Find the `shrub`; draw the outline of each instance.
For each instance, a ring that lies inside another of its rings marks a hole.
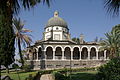
[[[12,68],[17,69],[19,68],[19,65],[15,63],[12,65]]]
[[[112,59],[106,64],[102,66],[98,69],[98,73],[96,75],[96,80],[120,80],[120,58],[116,58]]]
[[[66,77],[64,75],[57,71],[53,71],[53,73],[51,73],[55,76],[55,80],[66,80]]]
[[[25,70],[27,72],[31,71],[30,65],[25,65],[21,67],[24,69],[22,70]]]

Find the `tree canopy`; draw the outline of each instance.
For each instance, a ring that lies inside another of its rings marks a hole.
[[[116,57],[120,56],[120,24],[115,26],[114,26],[111,31],[112,32],[109,32],[105,34],[106,38],[105,39],[101,41],[101,47],[102,45],[101,49],[108,50],[110,51],[111,57]]]

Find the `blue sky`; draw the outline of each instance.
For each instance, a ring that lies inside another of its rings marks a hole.
[[[64,19],[67,22],[68,26],[69,30],[70,28],[71,37],[79,37],[81,33],[84,34],[86,42],[87,41],[91,41],[95,39],[95,37],[102,38],[100,37],[105,37],[104,34],[105,33],[111,30],[112,27],[120,23],[120,19],[119,17],[115,18],[110,17],[106,12],[103,6],[104,5],[103,2],[105,0],[52,0],[50,8],[48,7],[46,6],[48,5],[39,4],[29,11],[24,11],[23,9],[19,15],[20,18],[25,21],[25,28],[27,28],[33,31],[31,34],[33,37],[32,36],[33,42],[34,42],[41,39],[43,35],[42,34],[44,31],[45,24],[46,24],[49,18],[53,17],[53,15],[54,11],[58,10],[59,12],[59,16]]]

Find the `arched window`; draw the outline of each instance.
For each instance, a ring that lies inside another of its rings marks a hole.
[[[82,50],[81,55],[81,59],[87,59],[88,57],[88,51],[86,47],[83,47]]]
[[[53,59],[53,51],[52,47],[47,47],[46,52],[46,59]]]
[[[104,51],[99,51],[98,54],[98,59],[104,59]]]
[[[96,50],[93,46],[90,51],[90,59],[96,59]]]
[[[56,27],[56,31],[57,30],[60,28]]]
[[[61,47],[57,47],[55,53],[55,59],[62,59],[62,51]]]
[[[110,51],[108,49],[106,52],[106,59],[109,59],[110,55]]]
[[[71,59],[71,52],[69,47],[66,47],[64,53],[64,58],[67,59]]]
[[[42,59],[42,51],[41,46],[38,50],[38,59]]]
[[[33,60],[36,60],[37,58],[37,53],[36,49],[34,49],[33,56]]]
[[[80,55],[79,48],[77,47],[75,47],[73,51],[73,59],[80,59]]]

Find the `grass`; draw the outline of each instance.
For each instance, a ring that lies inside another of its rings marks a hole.
[[[82,72],[72,73],[72,74],[68,76],[70,77],[71,75],[71,80],[94,80],[95,76],[95,74],[98,72],[96,71],[84,71]]]
[[[98,71],[89,70],[87,71],[73,72],[67,76],[72,78],[69,80],[94,80],[95,76],[95,75],[97,72]],[[19,71],[20,80],[25,80],[27,76],[28,78],[29,74],[32,74],[32,76],[36,76],[35,75],[37,72],[38,71],[28,72]],[[15,70],[11,70],[13,71],[10,71],[9,76],[14,80],[19,80],[19,78],[17,72]],[[5,71],[6,70],[2,71],[1,75],[6,75]]]
[[[8,74],[11,78],[11,79],[15,80],[19,80],[19,77],[20,75],[20,80],[24,80],[30,75],[28,74],[32,74],[32,76],[36,76],[34,75],[38,72],[36,71],[30,72],[26,72],[20,71],[19,74],[19,75],[18,75],[16,71],[10,71],[10,73]],[[1,75],[6,75],[5,71],[3,71],[2,70]]]

